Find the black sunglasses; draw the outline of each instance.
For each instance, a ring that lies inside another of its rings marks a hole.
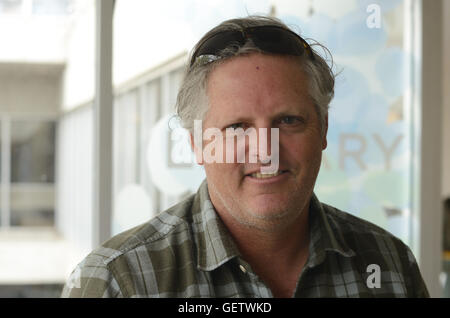
[[[306,41],[294,32],[278,26],[257,26],[241,29],[243,30],[227,30],[212,35],[201,42],[192,56],[190,63],[190,68],[198,60],[204,57],[208,57],[204,63],[207,63],[218,59],[219,52],[233,44],[241,46],[245,45],[248,39],[251,39],[255,46],[265,52],[298,56],[302,56],[306,50],[310,58],[314,61],[314,55],[310,46]]]

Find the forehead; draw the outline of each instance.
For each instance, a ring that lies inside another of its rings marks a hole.
[[[276,55],[270,55],[255,53],[253,54],[236,57],[225,61],[215,67],[208,78],[207,87],[207,92],[209,103],[211,110],[218,107],[224,110],[240,111],[256,107],[260,110],[270,107],[272,109],[279,107],[288,105],[292,106],[300,104],[304,104],[309,101],[308,86],[308,80],[302,68],[301,62],[296,57]]]

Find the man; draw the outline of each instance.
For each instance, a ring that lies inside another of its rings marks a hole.
[[[395,237],[378,227],[318,201],[313,190],[320,166],[322,151],[327,147],[328,107],[334,93],[334,75],[324,59],[311,48],[308,43],[276,19],[260,17],[227,20],[207,33],[195,47],[177,101],[177,110],[184,127],[190,131],[198,163],[203,164],[207,176],[197,193],[146,223],[116,236],[91,253],[77,268],[63,292],[63,296],[74,297],[427,297],[428,293],[413,255],[408,247]],[[251,146],[249,130],[256,133],[257,148]],[[197,137],[208,131],[214,131],[215,138]],[[278,163],[269,171],[264,169],[274,162]],[[239,150],[244,152],[244,160],[239,160]]]

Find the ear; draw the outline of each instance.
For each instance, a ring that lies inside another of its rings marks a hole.
[[[189,136],[191,148],[192,150],[195,154],[197,164],[202,165],[203,165],[203,159],[202,148],[200,144],[200,148],[195,145],[195,140],[192,134],[193,133],[189,133]]]
[[[325,118],[323,130],[322,139],[322,150],[325,150],[327,147],[327,140],[328,122],[328,113]]]

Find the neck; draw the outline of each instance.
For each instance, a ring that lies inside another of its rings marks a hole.
[[[264,231],[246,226],[241,224],[228,214],[222,215],[218,212],[235,241],[242,256],[251,266],[253,270],[269,287],[275,297],[291,297],[294,293],[297,282],[309,255],[309,228],[308,224],[309,210],[309,203],[301,213],[293,222],[286,226],[278,228],[272,231]]]
[[[309,237],[308,217],[309,211],[309,204],[307,204],[303,210],[295,220],[288,225],[268,230],[263,230],[255,228],[242,224],[237,221],[227,213],[222,213],[218,212],[222,220],[231,234],[237,245],[240,252],[245,260],[251,264],[254,269],[261,266],[265,267],[271,264],[281,269],[296,268],[298,264],[303,262],[308,253]]]

